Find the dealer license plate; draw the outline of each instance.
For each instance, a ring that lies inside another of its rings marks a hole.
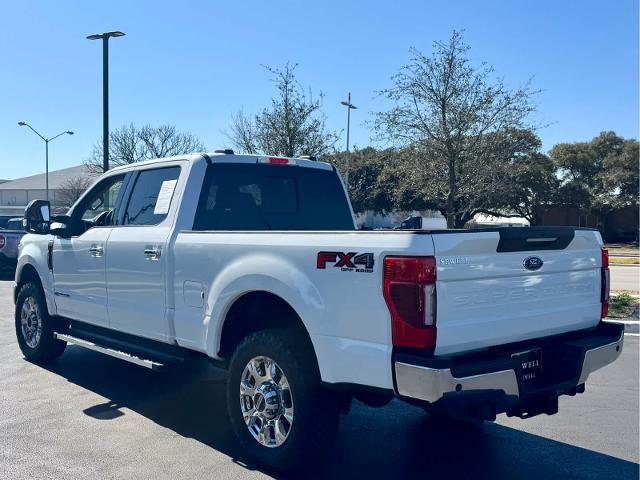
[[[528,382],[533,381],[541,376],[543,371],[542,350],[540,349],[534,349],[513,354],[512,357],[517,359],[520,364],[523,380]]]

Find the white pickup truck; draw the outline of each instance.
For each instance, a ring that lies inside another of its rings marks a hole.
[[[109,170],[63,217],[50,218],[48,202],[34,201],[25,211],[27,235],[22,239],[15,280],[16,334],[24,357],[35,362],[52,361],[71,343],[158,370],[178,364],[187,353],[205,356],[228,369],[228,415],[240,442],[257,461],[274,470],[286,470],[318,457],[336,432],[339,414],[347,412],[352,398],[380,407],[395,397],[421,406],[433,414],[465,419],[494,420],[497,413],[526,417],[557,412],[559,396],[583,393],[589,373],[615,360],[623,347],[623,326],[601,322],[607,311],[609,287],[608,258],[598,231],[565,227],[509,228],[466,231],[355,231],[353,215],[341,178],[331,165],[310,159],[239,155],[224,151],[150,161]]]

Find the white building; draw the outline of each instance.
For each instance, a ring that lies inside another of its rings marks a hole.
[[[36,199],[46,199],[46,188],[45,173],[35,175],[8,181],[0,183],[0,217],[9,217],[22,216],[25,208],[30,201]],[[60,190],[68,179],[80,177],[92,178],[97,175],[88,171],[85,165],[76,166],[49,172],[49,199],[53,207],[59,205]]]

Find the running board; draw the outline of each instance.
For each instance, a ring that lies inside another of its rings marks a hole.
[[[132,354],[121,351],[111,348],[99,345],[88,340],[75,337],[68,334],[54,332],[54,337],[60,340],[101,353],[156,371],[162,371],[168,368],[166,364],[156,361],[139,357]]]

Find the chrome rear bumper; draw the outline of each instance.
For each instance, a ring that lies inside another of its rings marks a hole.
[[[437,368],[424,365],[419,365],[397,360],[394,363],[396,390],[398,395],[412,399],[434,403],[446,396],[462,392],[485,391],[502,392],[513,399],[519,399],[527,394],[523,389],[523,382],[517,367],[507,368],[466,376],[456,376],[451,368]],[[611,336],[601,338],[608,343],[593,346],[594,338],[587,338],[585,342],[590,348],[584,347],[582,358],[582,366],[574,365],[575,374],[570,380],[564,382],[564,388],[572,389],[575,395],[575,387],[584,384],[590,374],[616,360],[622,351],[624,338],[622,329],[620,329],[619,338],[611,342]],[[547,385],[548,390],[554,390],[555,385]],[[574,349],[578,341],[571,341],[571,345]],[[551,364],[548,368],[554,368]]]
[[[459,378],[453,376],[450,369],[437,369],[396,362],[395,367],[397,391],[402,396],[408,397],[433,403],[439,400],[447,393],[475,390],[500,390],[509,395],[519,396],[519,390],[515,370],[506,370]]]
[[[615,361],[622,352],[624,340],[624,332],[622,332],[619,339],[614,342],[592,349],[586,351],[578,384],[584,384],[591,373]]]

